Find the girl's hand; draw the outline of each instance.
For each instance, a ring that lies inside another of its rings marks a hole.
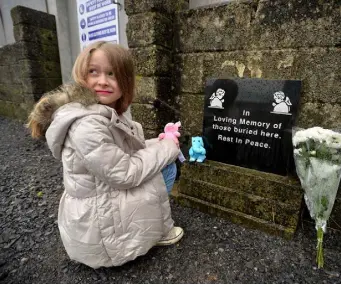
[[[177,136],[173,134],[169,134],[168,132],[167,136],[165,133],[161,133],[160,135],[159,133],[158,139],[161,140],[166,139],[170,139],[174,141],[177,145],[179,148],[179,142]],[[180,134],[179,135],[180,137]]]
[[[176,137],[170,138],[171,137],[167,137],[163,139],[171,140],[176,144],[179,149],[179,142],[177,138]]]

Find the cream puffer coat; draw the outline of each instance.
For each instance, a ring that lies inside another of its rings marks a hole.
[[[47,95],[48,101],[42,110],[36,110],[34,116],[47,128],[46,139],[54,157],[62,160],[65,190],[60,200],[58,224],[62,241],[70,258],[94,268],[115,266],[119,266],[144,254],[169,232],[173,225],[168,196],[161,171],[167,165],[175,160],[180,151],[172,140],[148,141],[150,145],[146,148],[141,125],[129,119],[125,115],[118,116],[114,109],[96,103],[96,95],[89,90],[78,86],[70,86]]]

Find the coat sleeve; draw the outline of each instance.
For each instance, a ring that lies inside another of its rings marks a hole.
[[[147,147],[149,147],[153,145],[153,144],[158,142],[161,141],[157,138],[155,138],[146,140],[145,139],[145,143]]]
[[[80,156],[89,172],[112,187],[118,189],[127,189],[135,187],[147,180],[151,179],[154,175],[158,173],[167,165],[175,160],[179,153],[179,149],[172,140],[163,140],[143,149],[138,150],[132,155],[127,154],[119,147],[115,144],[112,135],[107,126],[100,117],[90,116],[81,121],[75,129],[70,132],[70,138],[79,156]]]

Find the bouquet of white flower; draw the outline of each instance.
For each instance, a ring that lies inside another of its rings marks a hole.
[[[315,221],[317,233],[317,254],[316,261],[319,268],[323,267],[324,262],[323,257],[323,236],[326,231],[326,225],[333,207],[339,184],[341,175],[341,134],[334,131],[318,127],[314,127],[304,130],[300,130],[295,133],[293,137],[294,156],[297,173],[301,182],[302,187],[305,193],[304,196],[306,204],[311,216]]]

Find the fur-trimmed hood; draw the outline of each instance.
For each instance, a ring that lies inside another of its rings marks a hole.
[[[36,105],[30,115],[29,119],[35,122],[39,126],[44,134],[53,120],[53,115],[55,111],[64,105],[72,102],[79,103],[84,106],[89,106],[98,103],[97,95],[91,90],[78,84],[65,84],[58,88],[45,94],[41,99],[41,103]]]
[[[72,124],[77,120],[90,115],[100,115],[107,118],[111,121],[114,121],[119,118],[124,121],[124,116],[118,116],[115,110],[112,108],[99,104],[98,103],[97,95],[91,90],[82,86],[74,84],[65,85],[56,90],[50,92],[44,95],[40,102],[31,113],[30,118],[32,120],[39,125],[44,134],[49,147],[54,157],[60,159],[65,139]]]

